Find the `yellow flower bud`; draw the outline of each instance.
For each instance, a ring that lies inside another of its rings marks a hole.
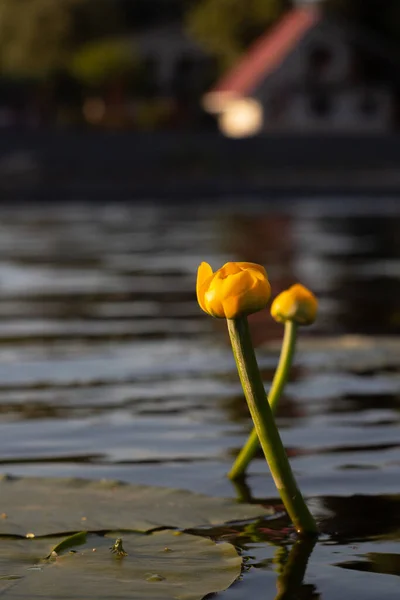
[[[300,325],[311,325],[315,320],[318,306],[318,302],[313,293],[301,284],[296,284],[279,294],[274,300],[271,306],[271,316],[277,321],[283,323],[290,320]]]
[[[271,290],[265,269],[258,264],[246,262],[229,262],[214,273],[208,263],[202,262],[198,269],[196,290],[198,302],[202,310],[214,317],[232,319],[253,313],[265,308],[270,298]]]

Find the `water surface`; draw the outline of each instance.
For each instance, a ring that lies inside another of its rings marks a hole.
[[[0,470],[13,474],[121,479],[129,482],[171,486],[211,494],[278,502],[272,481],[261,455],[251,466],[245,487],[239,490],[224,477],[251,426],[222,322],[207,317],[198,308],[194,293],[196,268],[203,259],[218,267],[227,260],[248,260],[265,264],[275,293],[299,280],[313,289],[320,299],[319,323],[303,332],[304,343],[278,414],[278,422],[300,486],[320,520],[324,535],[311,556],[305,580],[298,597],[305,598],[398,598],[400,519],[400,454],[399,449],[400,347],[397,337],[400,327],[400,213],[395,200],[307,199],[288,200],[239,198],[232,201],[172,205],[130,203],[5,206],[0,207]],[[267,530],[233,532],[231,538],[247,558],[242,580],[219,596],[227,599],[274,598],[277,574],[294,542],[291,535]],[[263,311],[250,319],[262,374],[268,387],[277,359],[277,344],[283,331]]]

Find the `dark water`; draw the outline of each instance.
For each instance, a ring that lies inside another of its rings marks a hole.
[[[228,344],[224,323],[203,315],[194,300],[195,274],[199,261],[206,260],[216,268],[228,260],[249,260],[265,264],[275,293],[299,280],[315,291],[321,301],[318,324],[301,333],[305,341],[277,417],[299,484],[321,521],[322,537],[310,558],[303,584],[290,598],[399,599],[400,549],[400,340],[400,212],[397,200],[369,200],[336,199],[248,201],[171,206],[154,203],[139,204],[11,206],[0,208],[0,470],[13,474],[118,478],[130,482],[178,487],[208,494],[278,502],[271,478],[261,457],[252,464],[245,486],[237,489],[224,477],[251,426]],[[284,518],[280,527],[224,532],[241,550],[248,561],[241,581],[219,596],[227,600],[275,597],[277,576],[293,543]],[[264,312],[252,317],[251,326],[266,387],[277,361],[276,342],[283,332]]]

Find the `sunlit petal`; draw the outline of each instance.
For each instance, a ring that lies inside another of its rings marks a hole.
[[[214,273],[208,263],[203,263],[199,266],[197,281],[197,296],[200,307],[209,314],[215,317],[232,319],[258,311],[266,307],[270,297],[270,287],[265,270],[262,266],[253,263],[243,262],[229,262]]]
[[[309,325],[314,322],[317,314],[318,306],[318,302],[313,293],[301,284],[296,284],[284,291],[275,298],[271,306],[271,314],[274,319],[279,322],[293,321],[300,325]]]
[[[208,312],[205,307],[204,300],[204,296],[205,292],[208,288],[207,281],[212,279],[213,273],[211,266],[207,262],[202,262],[198,268],[196,285],[196,289],[197,299],[199,304],[203,311]]]

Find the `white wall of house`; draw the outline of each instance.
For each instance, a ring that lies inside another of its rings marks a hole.
[[[347,41],[345,32],[328,21],[323,21],[308,33],[304,38],[287,57],[276,71],[268,75],[255,94],[256,99],[262,104],[264,113],[264,131],[317,132],[353,131],[360,132],[386,132],[391,128],[393,108],[391,90],[358,83],[353,75],[353,55],[351,47]],[[322,98],[318,99],[317,94],[310,90],[322,89]],[[319,66],[315,64],[315,59],[321,58]]]
[[[310,62],[313,52],[318,51],[326,51],[330,56],[329,62],[321,73],[320,81],[329,84],[337,84],[349,77],[351,69],[351,54],[350,49],[343,32],[338,28],[331,25],[328,21],[323,21],[318,25],[299,43],[292,56],[289,56],[285,67],[292,73],[287,75],[293,80],[305,79],[310,69]],[[294,70],[294,61],[298,62],[296,72]]]
[[[279,118],[269,108],[268,102],[263,104],[264,114],[264,130],[314,131],[319,132],[334,130],[339,131],[375,132],[384,131],[390,129],[392,118],[392,101],[389,91],[373,88],[354,88],[347,90],[342,90],[327,97],[327,106],[324,111],[318,112],[315,107],[315,102],[311,96],[303,92],[295,92],[287,98]],[[371,104],[364,106],[366,97]]]

